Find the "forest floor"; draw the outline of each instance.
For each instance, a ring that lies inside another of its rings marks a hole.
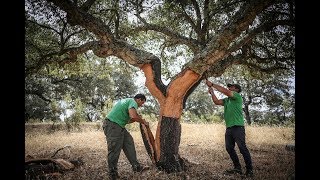
[[[288,127],[250,126],[246,126],[246,140],[252,159],[254,170],[254,178],[248,178],[238,175],[225,175],[223,171],[232,167],[231,161],[225,149],[224,142],[224,136],[225,128],[224,124],[193,124],[181,123],[182,128],[179,150],[180,156],[188,161],[187,170],[184,172],[168,174],[158,170],[152,163],[143,144],[141,134],[137,125],[131,125],[128,127],[129,131],[134,138],[138,159],[141,163],[151,168],[141,173],[133,173],[131,167],[122,150],[118,164],[118,169],[121,179],[126,180],[142,180],[146,179],[153,180],[164,180],[168,179],[177,180],[195,179],[200,180],[209,180],[219,179],[227,180],[236,179],[281,180],[290,179],[295,173],[295,151],[286,151],[285,146],[288,144],[294,144],[294,127]],[[60,175],[48,178],[46,179],[77,180],[97,180],[108,179],[107,162],[107,149],[105,136],[100,124],[83,125],[80,129],[72,129],[68,131],[56,125],[26,124],[25,129],[25,158],[50,158],[58,149],[68,146],[56,154],[54,158],[61,158],[67,160],[81,159],[84,163],[72,170],[66,171]],[[235,147],[244,170],[245,171],[243,158],[237,147]],[[157,123],[149,123],[154,135],[155,134]]]

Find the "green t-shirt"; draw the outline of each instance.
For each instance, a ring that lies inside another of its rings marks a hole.
[[[125,99],[119,100],[113,107],[109,113],[108,113],[107,117],[109,120],[118,124],[122,127],[124,128],[125,126],[128,122],[130,120],[129,111],[130,108],[134,108],[137,109],[138,107],[138,105],[134,99],[135,98],[127,98]]]
[[[233,92],[233,97],[228,97],[223,99],[224,111],[224,116],[226,127],[231,127],[236,125],[240,126],[244,126],[244,122],[242,106],[242,102],[243,102],[242,98],[240,94],[236,92]]]

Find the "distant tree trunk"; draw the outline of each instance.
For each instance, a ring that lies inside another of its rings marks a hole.
[[[251,125],[251,117],[249,111],[249,105],[245,105],[243,109],[244,110],[245,118],[248,124]]]
[[[282,113],[281,110],[277,111],[276,114],[277,118],[281,124],[285,122],[285,113]]]
[[[93,122],[93,119],[91,118],[90,113],[88,113],[86,114],[88,122]]]
[[[252,121],[251,123],[251,118],[249,110],[249,106],[252,102],[252,97],[250,96],[249,96],[247,101],[244,97],[244,106],[243,110],[245,115],[245,118],[248,124],[251,125]]]

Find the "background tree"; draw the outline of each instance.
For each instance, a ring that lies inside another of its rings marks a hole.
[[[27,21],[50,31],[51,43],[57,42],[52,50],[42,51],[27,61],[26,74],[31,74],[40,71],[49,63],[62,64],[77,62],[79,56],[89,51],[101,58],[114,56],[143,71],[146,78],[145,84],[149,91],[159,104],[159,112],[158,127],[154,139],[151,134],[148,139],[152,146],[151,151],[153,160],[159,168],[170,173],[184,170],[183,161],[179,154],[179,148],[181,131],[180,118],[186,101],[189,96],[206,77],[220,77],[226,68],[234,64],[242,64],[258,71],[272,73],[276,71],[285,71],[294,67],[294,39],[295,1],[285,0],[238,0],[220,1],[198,0],[174,1],[145,1],[141,0],[133,1],[101,1],[97,0],[77,1],[60,1],[56,0],[40,1],[29,0],[26,5]],[[170,73],[170,78],[168,84],[164,83],[162,77],[162,60],[166,65],[165,56],[150,52],[150,48],[155,49],[163,49],[167,52],[186,52],[185,56],[176,57],[175,62],[180,61],[181,66],[176,70],[176,74]],[[154,46],[148,46],[149,40]]]

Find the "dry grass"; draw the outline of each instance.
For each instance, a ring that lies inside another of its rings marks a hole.
[[[228,176],[223,174],[224,170],[232,167],[231,161],[224,147],[224,138],[225,126],[222,124],[188,124],[182,123],[182,131],[180,147],[180,155],[184,158],[191,162],[187,172],[167,174],[157,170],[152,164],[144,147],[140,132],[136,125],[131,125],[131,133],[135,141],[139,161],[143,164],[151,166],[151,169],[146,171],[141,174],[134,174],[128,161],[122,152],[118,163],[119,173],[122,179],[172,179],[176,180],[181,179],[243,179],[238,175]],[[62,130],[52,132],[46,127],[38,128],[38,126],[26,126],[25,141],[25,156],[30,155],[36,158],[43,158],[50,157],[58,149],[67,145],[72,147],[61,151],[55,157],[67,159],[72,159],[83,158],[84,164],[74,170],[66,172],[57,179],[70,180],[82,180],[87,179],[93,180],[108,179],[107,172],[107,151],[106,140],[102,130],[99,126],[94,125],[89,128],[82,128],[82,131],[73,131],[69,132]],[[288,179],[289,175],[294,173],[295,165],[295,152],[290,152],[285,150],[285,144],[294,144],[294,129],[282,127],[259,127],[247,126],[246,129],[248,147],[251,153],[255,175],[253,179],[270,179],[275,180],[284,179]],[[156,122],[151,125],[154,135],[156,128]],[[237,149],[242,165],[244,166],[243,158]]]

